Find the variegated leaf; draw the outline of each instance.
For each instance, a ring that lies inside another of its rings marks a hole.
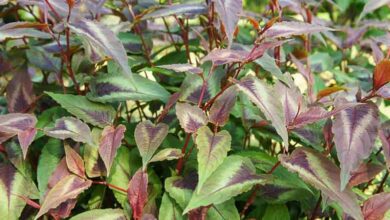
[[[242,0],[212,0],[215,4],[215,9],[219,16],[224,28],[228,41],[229,48],[232,44],[235,30],[238,23],[240,14],[242,13],[243,7]]]
[[[255,168],[250,159],[239,156],[228,156],[223,162],[211,175],[204,183],[201,188],[196,190],[184,211],[184,214],[189,212],[191,210],[203,206],[207,206],[213,204],[217,205],[229,200],[233,197],[249,190],[256,184],[263,184],[270,180],[269,175],[256,175]]]
[[[77,152],[72,148],[68,145],[66,143],[64,147],[65,151],[65,157],[67,166],[70,172],[82,178],[86,178],[85,173],[84,161],[83,160]]]
[[[31,128],[34,128],[37,122],[37,120],[35,116],[31,114],[13,113],[12,113],[4,115],[0,115],[0,132],[2,132],[16,135],[17,134]]]
[[[63,117],[61,118],[56,120],[55,124],[53,128],[47,128],[47,126],[44,130],[45,134],[52,137],[64,140],[65,139],[70,138],[77,142],[90,143],[92,140],[90,128],[84,123],[80,120],[76,118],[72,117]]]
[[[140,168],[134,175],[130,181],[129,183],[128,190],[128,199],[133,211],[133,218],[136,219],[140,219],[142,216],[144,207],[148,199],[148,174]]]
[[[126,100],[145,101],[160,100],[166,103],[169,98],[170,93],[163,87],[158,83],[154,81],[148,79],[137,74],[134,74],[133,77],[136,83],[136,87],[132,84],[130,80],[123,75],[117,74],[101,74],[91,80],[91,91],[87,95],[88,98],[93,101],[106,103],[107,102],[128,101]]]
[[[328,31],[332,30],[332,29],[320,25],[302,22],[296,22],[285,21],[277,23],[276,23],[271,26],[268,30],[264,32],[264,36],[267,37],[271,38],[290,37],[295,35],[310,34],[319,32]]]
[[[187,103],[177,103],[176,106],[176,114],[182,128],[188,133],[194,133],[202,126],[207,124],[208,120],[206,115],[205,114],[199,107],[191,105]]]
[[[318,189],[330,199],[339,203],[344,212],[348,214],[357,220],[363,220],[363,218],[356,196],[348,185],[343,191],[340,188],[341,185],[340,180],[340,169],[332,162],[321,154],[312,149],[300,147],[293,151],[293,152],[290,156],[284,155],[279,156],[279,159],[282,165],[292,172],[297,173],[306,182]]]
[[[341,168],[340,178],[341,182],[341,190],[343,190],[348,183],[351,176],[351,172],[355,170],[359,166],[361,162],[369,156],[374,146],[374,142],[378,134],[379,122],[379,115],[377,106],[372,103],[367,103],[365,104],[359,105],[344,110],[335,115],[335,119],[332,127],[332,131],[334,135],[334,142],[336,147],[338,159],[339,159]]]
[[[96,47],[103,51],[108,56],[115,60],[120,66],[125,74],[132,80],[132,74],[131,70],[129,66],[126,52],[124,47],[120,41],[116,36],[111,30],[101,23],[95,21],[84,19],[77,19],[69,24],[70,29],[77,34],[85,38]],[[130,82],[134,84],[134,81]]]
[[[86,180],[72,174],[66,176],[59,181],[50,190],[47,194],[35,218],[37,219],[49,211],[49,210],[54,209],[61,205],[64,202],[70,199],[75,199],[78,195],[91,186],[92,182],[91,180]]]
[[[382,171],[386,168],[384,166],[372,163],[362,163],[356,170],[351,173],[351,177],[349,183],[350,186],[354,186],[358,185],[362,183],[365,183],[371,180]]]
[[[142,17],[143,20],[154,18],[164,17],[172,15],[191,14],[201,14],[207,12],[207,7],[205,4],[193,3],[183,3],[181,4],[171,5],[147,14]]]
[[[31,183],[9,163],[1,163],[0,166],[0,219],[15,219],[19,219],[22,212],[26,203],[24,200],[18,196],[23,196],[28,198],[31,196],[29,191],[26,189],[30,188],[27,186]]]
[[[181,152],[181,150],[176,148],[167,148],[158,152],[153,156],[149,162],[149,163],[154,162],[168,160],[173,160],[178,159],[184,156]]]
[[[265,83],[253,76],[249,76],[244,78],[240,81],[235,82],[237,86],[243,93],[247,95],[252,102],[258,107],[271,122],[275,129],[278,134],[282,137],[285,147],[288,148],[289,143],[287,130],[285,122],[285,117],[281,102],[273,96],[276,91]]]
[[[171,64],[169,65],[163,65],[157,66],[157,67],[165,69],[172,70],[176,72],[187,72],[195,74],[200,74],[204,71],[201,68],[193,66],[194,65],[188,64]]]
[[[224,49],[214,49],[205,56],[201,61],[203,63],[207,61],[211,61],[215,66],[231,63],[240,63],[244,61],[249,56],[249,52],[247,51],[242,50]]]
[[[114,118],[116,111],[111,106],[93,102],[89,101],[85,96],[80,96],[65,94],[57,94],[49,92],[45,92],[64,108],[69,112],[78,118],[86,122],[99,127],[104,127],[111,124]]]
[[[116,127],[116,128],[112,126],[108,126],[103,129],[102,134],[99,145],[99,153],[105,165],[107,173],[107,175],[109,175],[110,169],[117,152],[118,148],[121,146],[121,142],[124,137],[124,133],[126,129],[125,125],[120,125]]]
[[[134,137],[135,135],[135,140],[142,159],[143,168],[145,169],[150,160],[168,133],[168,129],[169,129],[168,125],[161,123],[155,125],[151,122],[147,120],[139,123],[136,127]]]
[[[364,202],[362,210],[363,211],[364,219],[367,220],[385,220],[385,216],[386,212],[389,212],[390,208],[390,192],[386,192],[374,195],[370,198]]]
[[[217,98],[210,109],[209,118],[210,122],[211,122],[218,126],[224,126],[228,120],[229,118],[230,112],[234,106],[236,102],[237,98],[237,89],[234,85],[222,93],[222,95]]]
[[[23,158],[25,159],[27,155],[28,149],[31,144],[33,141],[37,133],[37,129],[35,128],[29,128],[24,131],[18,133],[18,138],[23,154]]]
[[[12,22],[4,25],[0,27],[0,42],[5,40],[14,38],[31,37],[46,39],[51,38],[51,36],[47,33],[36,30],[36,28],[44,28],[46,25],[40,23],[24,22]]]
[[[87,211],[86,211],[79,214],[69,219],[72,220],[98,220],[127,220],[126,216],[123,210],[121,209],[95,209]]]
[[[106,169],[103,161],[99,155],[99,144],[102,131],[102,129],[97,128],[93,128],[91,134],[92,138],[92,142],[88,144],[88,142],[84,147],[84,152],[83,157],[87,176],[91,178],[95,177],[106,176]]]
[[[217,133],[213,133],[207,126],[203,126],[197,131],[196,144],[198,151],[197,157],[198,163],[198,170],[199,178],[198,185],[197,189],[200,190],[205,182],[210,176],[222,163],[227,156],[227,152],[231,149],[231,137],[228,131],[222,131]]]
[[[29,75],[25,70],[20,72],[16,72],[7,87],[7,92],[6,96],[8,109],[10,113],[18,113],[16,112],[24,113],[29,111],[33,104],[35,100],[35,95],[33,89],[33,85],[31,79]]]

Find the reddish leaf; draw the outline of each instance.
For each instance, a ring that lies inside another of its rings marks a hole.
[[[26,130],[30,128],[34,128],[37,121],[36,117],[34,115],[30,114],[14,113],[4,115],[0,115],[0,132],[11,133],[9,134],[14,134],[14,135],[18,133]]]
[[[387,122],[383,124],[379,130],[378,134],[382,144],[383,153],[385,157],[388,170],[389,168],[390,170],[390,122]]]
[[[385,192],[383,193],[377,194],[373,196],[364,202],[362,210],[363,211],[364,219],[367,220],[380,220],[384,219],[385,214],[390,210],[390,194],[389,192]]]
[[[114,159],[116,155],[117,149],[121,146],[121,142],[124,137],[124,133],[126,129],[125,125],[120,125],[116,127],[110,126],[105,127],[102,133],[102,138],[101,136],[99,147],[99,153],[105,165],[107,171],[107,175],[109,175],[110,169]]]
[[[143,209],[148,199],[148,174],[141,169],[139,169],[134,175],[130,181],[127,194],[128,194],[128,199],[133,211],[133,218],[136,220],[140,219],[142,217]]]
[[[312,24],[303,22],[292,22],[285,21],[277,23],[276,23],[271,26],[268,30],[263,33],[267,37],[272,38],[289,37],[294,35],[298,35],[314,33],[319,32],[332,30],[332,29],[322,26],[316,24]]]
[[[209,118],[211,122],[219,126],[224,126],[228,120],[229,118],[230,112],[234,105],[236,101],[237,97],[237,91],[236,87],[233,86],[228,89],[220,96],[216,99],[212,106],[210,110]]]
[[[37,129],[35,128],[29,128],[24,131],[18,133],[18,139],[22,150],[23,156],[24,160],[25,159],[27,154],[28,148],[30,146],[34,139],[37,132]]]
[[[381,165],[379,165],[371,163],[365,164],[367,163],[362,163],[356,170],[351,173],[351,178],[349,182],[350,187],[351,186],[355,186],[358,185],[362,183],[365,183],[371,180],[372,179],[384,169],[385,168]]]
[[[331,86],[333,87],[329,87],[322,90],[317,93],[317,100],[323,99],[322,98],[330,95],[339,91],[345,91],[346,89],[346,88],[339,86]]]
[[[10,113],[14,113],[18,112],[23,113],[28,111],[31,107],[35,100],[35,97],[33,89],[33,85],[31,79],[29,75],[26,71],[22,71],[14,74],[14,75],[7,87],[7,93],[6,97],[7,99],[8,109]]]
[[[77,152],[72,148],[68,145],[66,143],[64,147],[65,149],[65,153],[66,163],[69,170],[71,172],[75,174],[80,177],[85,178],[85,171],[84,162],[83,160]]]
[[[377,64],[374,70],[373,81],[373,89],[375,90],[379,90],[379,89],[390,81],[390,60],[383,60]]]

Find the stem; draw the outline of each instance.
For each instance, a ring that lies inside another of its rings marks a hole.
[[[188,133],[185,139],[185,142],[181,150],[182,154],[185,154],[187,148],[191,137],[191,134]],[[179,175],[181,174],[183,168],[184,162],[184,161],[183,157],[181,157],[178,162],[177,165],[176,169]]]
[[[127,193],[127,190],[117,186],[110,184],[105,181],[93,181],[93,185],[94,184],[104,185],[116,190],[119,191],[126,193]]]
[[[386,173],[383,178],[378,188],[379,189],[377,189],[375,194],[379,193],[383,191],[384,185],[389,175],[389,173],[387,170]]]
[[[310,220],[315,220],[316,216],[316,214],[320,206],[322,199],[321,193],[319,197],[319,198],[313,211],[312,212]]]

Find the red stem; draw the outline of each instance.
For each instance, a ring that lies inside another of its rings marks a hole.
[[[185,142],[181,150],[182,154],[185,154],[187,148],[191,137],[191,134],[188,133],[185,139]],[[184,162],[184,157],[181,157],[178,162],[177,165],[176,169],[179,175],[181,174],[183,168]]]
[[[117,186],[110,184],[105,181],[94,181],[93,184],[105,185],[116,190],[127,193],[127,190]]]

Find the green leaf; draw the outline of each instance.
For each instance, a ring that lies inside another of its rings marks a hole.
[[[14,220],[18,220],[26,203],[23,199],[18,196],[23,196],[29,198],[31,192],[28,189],[31,182],[16,170],[10,163],[4,163],[0,165],[0,219]]]
[[[95,209],[93,210],[87,211],[79,214],[71,218],[70,220],[84,220],[88,219],[99,220],[126,220],[126,217],[122,209]]]
[[[269,175],[256,175],[254,166],[249,159],[234,155],[227,157],[221,165],[213,172],[200,189],[196,190],[187,206],[184,210],[184,213],[201,206],[206,206],[212,204],[219,204],[225,202],[233,197],[249,190],[256,184],[265,184],[270,180]]]
[[[126,76],[118,74],[100,74],[99,76],[94,78],[91,82],[91,91],[87,95],[88,98],[93,101],[107,103],[105,102],[127,101],[127,100],[144,101],[160,100],[166,103],[170,96],[169,92],[157,82],[153,81],[136,74],[132,75],[136,84],[137,89]]]
[[[45,92],[64,108],[69,112],[78,118],[86,122],[99,127],[104,127],[111,124],[114,118],[116,112],[112,106],[102,104],[89,101],[85,96],[80,96],[65,94],[57,94],[50,92]]]
[[[230,149],[231,145],[231,138],[230,134],[226,131],[222,131],[218,133],[213,133],[207,126],[203,126],[197,131],[196,144],[198,151],[197,159],[198,161],[198,167],[199,179],[197,189],[200,190],[204,183],[223,161],[227,157],[227,153]]]
[[[265,220],[290,220],[290,217],[288,209],[285,205],[281,205],[281,204],[279,205],[268,205],[266,209],[265,213],[262,219]]]
[[[324,194],[331,200],[338,202],[343,209],[343,211],[357,220],[362,220],[363,218],[356,196],[348,185],[342,192],[340,189],[340,169],[332,162],[321,154],[311,149],[302,147],[295,150],[290,156],[282,155],[279,158],[282,165],[292,172],[297,172],[302,179],[321,191]]]
[[[158,219],[161,220],[173,220],[171,219],[178,220],[184,220],[184,218],[182,215],[182,210],[176,203],[168,194],[169,193],[164,193],[161,203],[160,208]]]
[[[40,193],[40,198],[42,199],[48,187],[49,178],[54,171],[64,155],[64,150],[62,146],[61,141],[57,139],[49,139],[47,143],[44,146],[40,155],[38,164],[37,173],[38,188]]]

